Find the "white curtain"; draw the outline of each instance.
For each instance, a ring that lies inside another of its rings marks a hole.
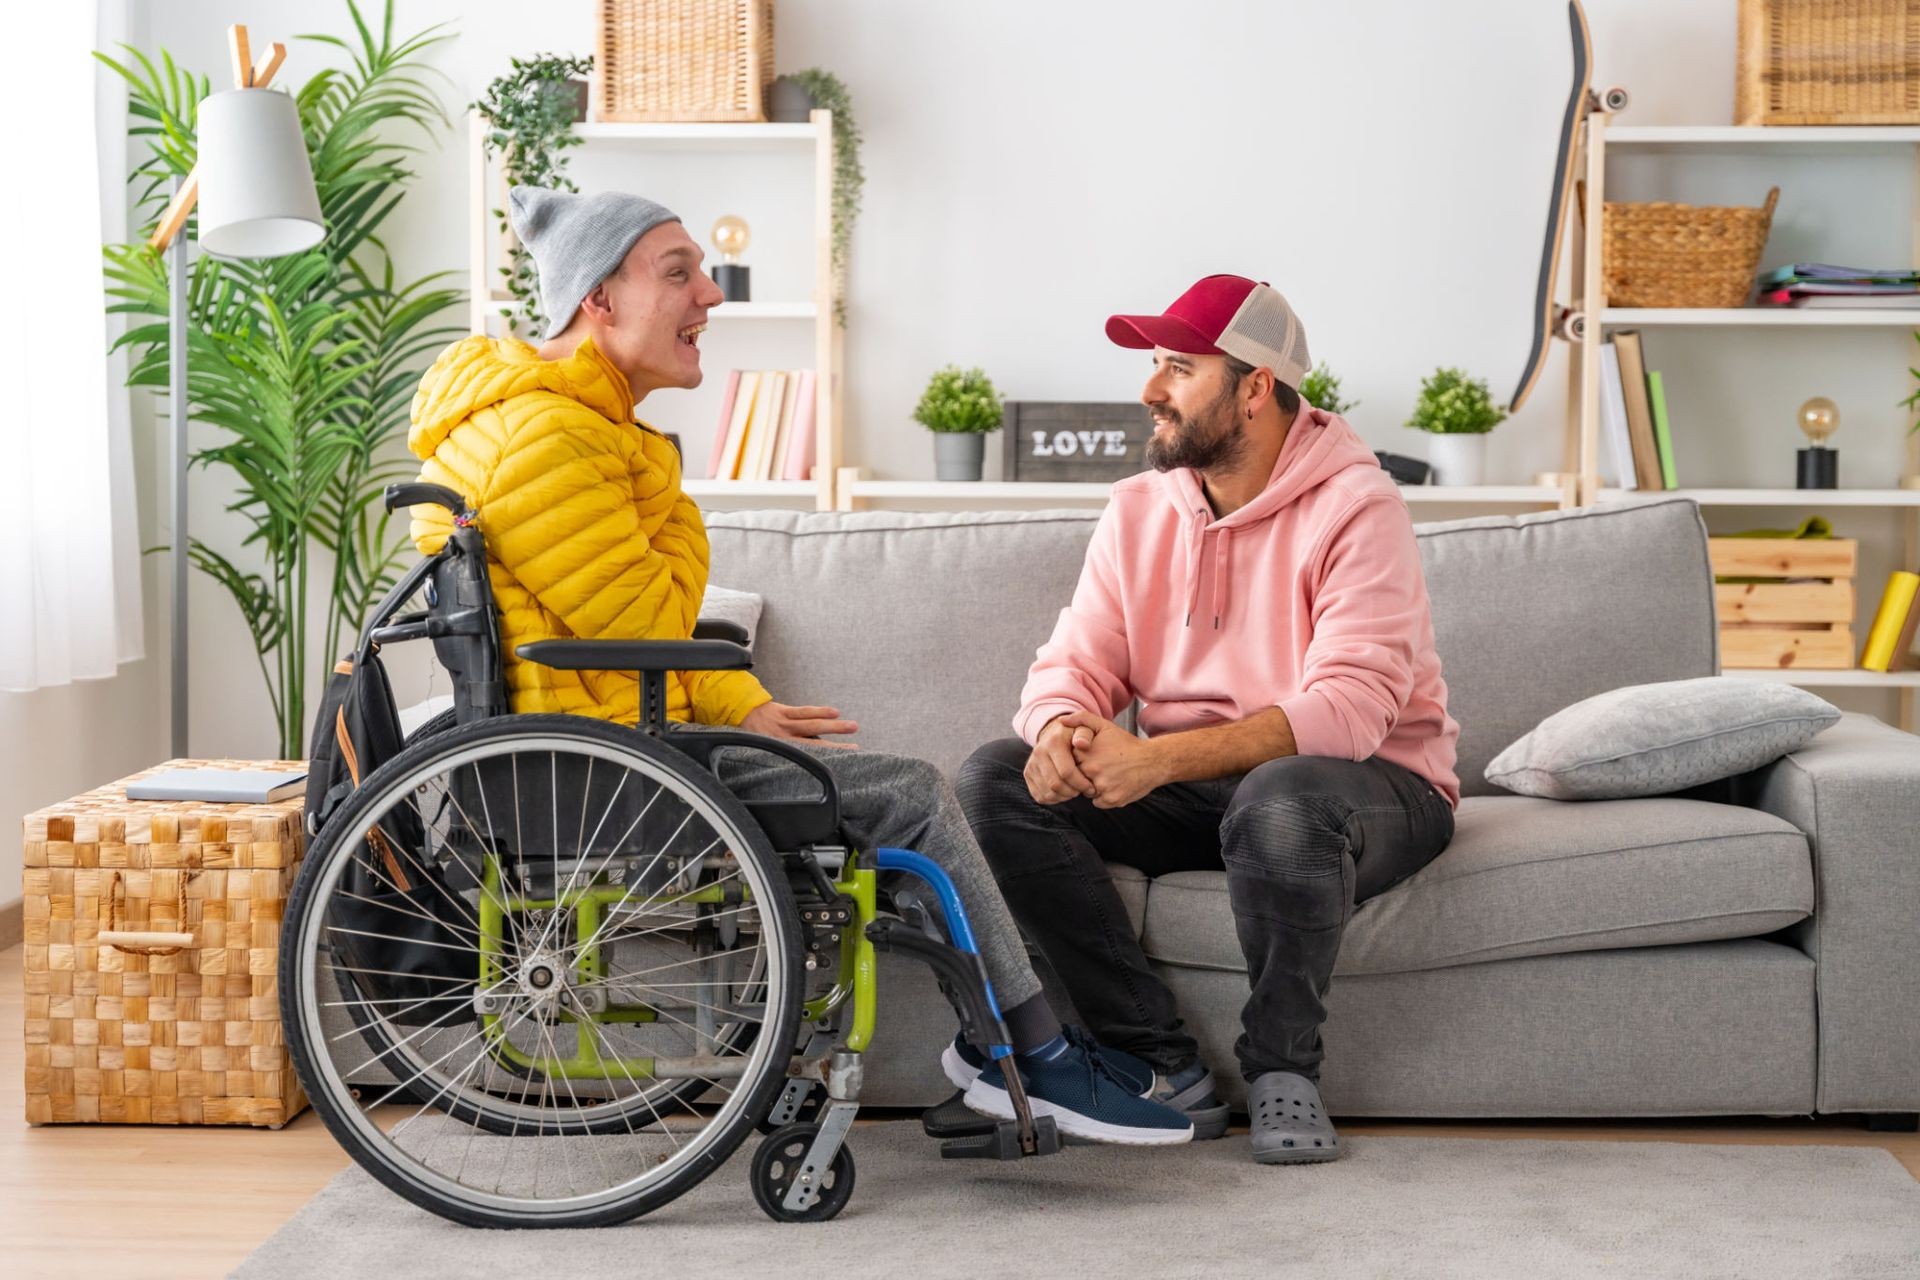
[[[121,0],[100,5],[65,3],[22,7],[6,20],[15,33],[9,69],[13,101],[32,110],[11,134],[8,197],[0,202],[0,273],[10,285],[0,307],[0,585],[0,690],[26,690],[115,675],[118,665],[144,656],[137,513],[124,359],[105,354],[119,323],[109,324],[101,265],[102,226],[117,239],[125,235],[125,96],[117,77],[94,61],[91,52],[125,38],[127,13]]]

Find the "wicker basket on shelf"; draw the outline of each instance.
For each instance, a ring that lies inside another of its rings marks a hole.
[[[1739,0],[1735,119],[1741,125],[1841,125],[1920,124],[1920,0]]]
[[[598,120],[610,122],[760,122],[766,120],[765,99],[774,76],[773,0],[600,0],[597,63]]]
[[[1604,294],[1608,307],[1719,308],[1744,306],[1750,294],[1780,192],[1776,186],[1759,208],[1694,206],[1666,202],[1606,203],[1603,233]]]

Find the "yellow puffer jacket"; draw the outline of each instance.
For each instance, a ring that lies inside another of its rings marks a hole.
[[[634,419],[628,381],[588,340],[566,359],[545,362],[527,343],[475,335],[446,349],[427,372],[413,401],[409,447],[423,462],[419,479],[456,489],[478,511],[501,628],[505,676],[511,707],[516,712],[566,712],[633,724],[638,718],[639,682],[633,673],[558,671],[520,660],[515,645],[547,638],[688,639],[698,615],[708,577],[709,544],[699,510],[680,490],[680,462],[670,440]],[[674,672],[669,681],[668,714],[674,720],[733,726],[771,697],[748,672]],[[436,553],[451,530],[450,515],[439,507],[413,507],[411,534],[422,553]]]

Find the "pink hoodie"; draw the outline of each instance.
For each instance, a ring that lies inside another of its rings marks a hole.
[[[1074,597],[1031,667],[1014,728],[1030,745],[1051,718],[1080,709],[1111,719],[1138,696],[1147,736],[1240,720],[1273,705],[1286,711],[1300,754],[1362,760],[1377,756],[1421,774],[1458,807],[1457,723],[1449,717],[1419,555],[1407,507],[1371,451],[1342,418],[1302,404],[1264,491],[1243,508],[1217,521],[1193,469],[1140,473],[1116,484],[1093,537]]]

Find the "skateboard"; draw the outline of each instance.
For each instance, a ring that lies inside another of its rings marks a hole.
[[[1534,324],[1531,347],[1509,409],[1516,412],[1531,392],[1544,366],[1548,335],[1578,341],[1584,333],[1585,315],[1555,302],[1560,257],[1575,180],[1579,131],[1587,116],[1598,111],[1617,112],[1628,104],[1625,90],[1614,86],[1596,94],[1591,87],[1592,41],[1581,0],[1568,0],[1567,11],[1571,37],[1573,81],[1563,113],[1535,297]]]

